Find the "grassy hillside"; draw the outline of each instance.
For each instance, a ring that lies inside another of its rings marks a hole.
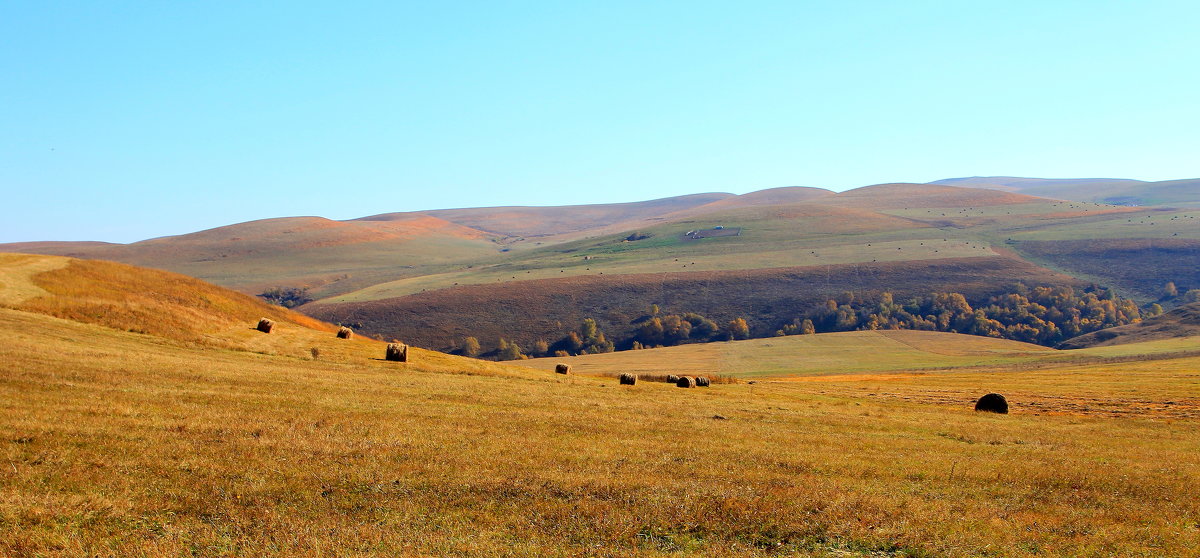
[[[862,373],[686,390],[647,382],[621,387],[611,379],[555,373],[446,357],[443,365],[386,363],[349,351],[339,359],[313,358],[285,349],[338,341],[324,332],[292,326],[269,336],[283,345],[266,354],[210,348],[20,310],[0,309],[0,449],[5,465],[0,475],[0,555],[115,555],[682,556],[1187,555],[1200,544],[1200,501],[1186,496],[1199,479],[1200,385],[1197,357],[1042,367],[1018,363],[929,374]],[[809,345],[798,352],[836,364],[852,345],[862,354],[901,355],[914,346],[933,367],[978,360],[1040,359],[1045,349],[979,339],[966,346],[936,338],[859,338],[837,334],[828,348]],[[976,396],[998,390],[1011,398],[1013,415],[980,415],[970,409]],[[378,349],[378,344],[360,339],[351,345]]]
[[[568,363],[581,372],[600,375],[624,372],[653,375],[685,375],[726,376],[745,379],[758,379],[776,377],[819,376],[965,368],[1004,365],[1060,356],[1060,352],[1044,347],[1014,341],[938,332],[893,330],[889,331],[859,331],[779,337],[669,347],[580,356],[531,359],[524,364],[551,371],[558,362]]]
[[[19,254],[0,254],[0,308],[52,317],[57,325],[73,322],[133,333],[143,342],[182,347],[234,350],[312,360],[314,348],[322,361],[346,363],[381,360],[385,344],[358,335],[352,340],[336,339],[334,326],[286,309],[264,303],[258,299],[182,275],[110,262]],[[442,371],[450,369],[475,373],[498,373],[508,369],[503,366],[414,348],[414,364],[421,369]],[[262,316],[277,322],[275,332],[267,335],[254,329]]]

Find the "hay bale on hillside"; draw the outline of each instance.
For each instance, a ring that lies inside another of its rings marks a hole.
[[[977,402],[975,406],[975,411],[980,412],[989,412],[1001,414],[1008,414],[1008,404],[1004,396],[994,393],[990,393],[981,397]]]
[[[561,374],[565,375],[570,374],[571,366],[566,364],[558,363],[560,364],[556,364],[555,371],[557,374]]]
[[[699,376],[695,378],[695,382],[697,387],[710,387],[710,379],[703,376]]]
[[[688,376],[683,376],[678,379],[676,383],[677,387],[686,388],[691,388],[696,387],[696,379],[692,377]]]
[[[629,373],[622,373],[619,377],[619,381],[620,385],[635,385],[637,381],[637,375]]]
[[[666,377],[666,382],[674,384],[678,382],[680,377],[677,375],[671,374]]]
[[[337,333],[337,338],[342,339],[352,339],[353,335],[353,330],[350,328],[342,326]]]
[[[408,346],[402,343],[389,343],[387,346],[385,359],[389,361],[403,362],[407,362],[408,350]]]
[[[264,317],[265,318],[261,318],[257,325],[257,330],[266,333],[272,333],[275,326],[275,322],[274,321]]]

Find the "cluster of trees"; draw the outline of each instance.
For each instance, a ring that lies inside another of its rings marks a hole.
[[[287,287],[273,287],[258,295],[269,303],[289,308],[293,308],[312,301],[313,300],[308,294],[307,288]]]
[[[1165,284],[1162,290],[1162,295],[1158,302],[1180,304],[1187,304],[1200,302],[1200,289],[1181,289],[1172,281]]]
[[[568,356],[614,352],[619,345],[622,349],[637,349],[721,340],[746,339],[750,337],[750,326],[744,318],[737,318],[722,326],[704,316],[694,313],[675,315],[659,315],[657,306],[653,306],[650,315],[640,320],[640,325],[630,337],[615,342],[602,332],[594,318],[585,319],[577,330],[570,331],[561,339],[553,343],[537,340],[527,352],[514,342],[501,338],[495,351],[483,354],[478,340],[473,337],[465,338],[459,351],[463,355],[472,357],[489,356],[501,360],[518,360],[532,357],[555,356]]]
[[[1093,331],[1139,321],[1144,314],[1133,301],[1119,297],[1109,290],[1093,286],[1081,291],[1068,287],[1028,287],[1018,284],[974,307],[959,293],[941,292],[899,303],[887,291],[872,299],[862,299],[848,292],[797,318],[776,331],[776,335],[785,335],[854,330],[907,329],[942,331],[1010,339],[1046,345],[1053,345],[1072,337]]]

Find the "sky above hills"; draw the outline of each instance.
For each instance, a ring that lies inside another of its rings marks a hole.
[[[14,2],[0,4],[0,208],[0,242],[43,240],[131,241],[267,217],[310,214],[342,219],[387,212],[456,207],[622,202],[710,191],[741,192],[797,184],[841,190],[873,183],[981,175],[1166,179],[1195,177],[1196,107],[1199,3],[1181,1],[1103,2],[605,2],[541,3],[170,3]]]

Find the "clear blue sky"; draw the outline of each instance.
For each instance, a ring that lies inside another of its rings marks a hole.
[[[0,5],[0,241],[79,240],[132,241],[266,217],[312,215],[343,219],[385,212],[454,207],[618,202],[711,191],[741,192],[803,184],[840,190],[875,183],[980,175],[1164,179],[1196,177],[1200,113],[1200,3],[1192,1],[696,2],[330,2],[67,2],[15,0]]]

